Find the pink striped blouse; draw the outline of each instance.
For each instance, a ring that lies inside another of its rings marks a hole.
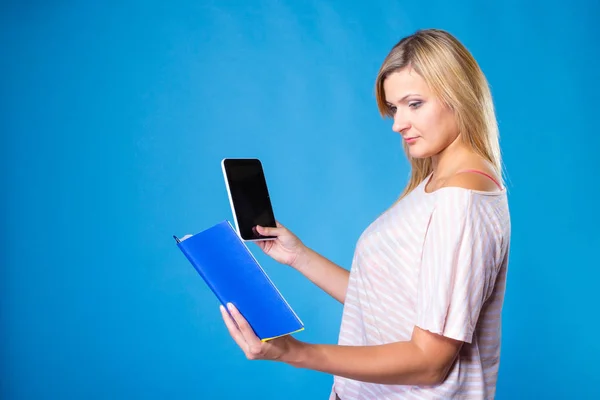
[[[464,342],[459,355],[444,382],[434,386],[382,385],[335,377],[330,399],[335,399],[336,392],[342,400],[382,399],[489,399],[494,397],[499,364],[501,329],[501,312],[503,303],[510,242],[510,219],[506,191],[484,192],[455,187],[445,187],[428,194],[425,190],[426,178],[417,188],[374,221],[359,238],[353,258],[338,344],[362,346],[410,340],[414,326]]]

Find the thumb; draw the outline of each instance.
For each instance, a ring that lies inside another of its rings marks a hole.
[[[258,225],[256,227],[259,234],[266,236],[277,236],[279,232],[279,229],[277,228],[269,227],[265,227]]]

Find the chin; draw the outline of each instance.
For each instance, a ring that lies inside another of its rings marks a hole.
[[[409,155],[413,158],[417,159],[428,158],[432,156],[431,152],[425,151],[423,149],[419,149],[415,147],[410,147],[409,150]]]

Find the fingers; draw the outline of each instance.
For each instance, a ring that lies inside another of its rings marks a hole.
[[[228,303],[228,308],[243,337],[246,343],[250,345],[257,341],[260,342],[260,339],[256,335],[250,325],[237,309],[232,303]]]
[[[228,308],[238,328],[237,330],[238,338],[233,337],[243,350],[248,359],[260,359],[263,351],[263,345],[262,343],[253,330],[250,325],[233,304],[228,303]],[[222,312],[226,311],[223,308]],[[240,344],[241,341],[244,345]]]
[[[226,326],[230,334],[234,340],[243,351],[246,352],[247,344],[242,333],[232,318],[227,312],[225,308],[221,304],[220,310]]]

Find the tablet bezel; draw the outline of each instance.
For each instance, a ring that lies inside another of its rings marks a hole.
[[[234,162],[257,162],[260,166],[262,176],[266,183],[266,179],[262,162],[257,158],[223,158],[221,162],[221,166],[224,180],[235,226],[237,234],[243,241],[252,242],[271,240],[277,239],[273,236],[263,236],[256,238],[249,238],[247,239],[243,237],[240,229],[240,225],[238,221],[238,215],[231,192],[230,181],[227,171],[226,162],[236,163]],[[266,193],[271,210],[273,216],[276,222],[275,216],[267,184],[267,186]]]

